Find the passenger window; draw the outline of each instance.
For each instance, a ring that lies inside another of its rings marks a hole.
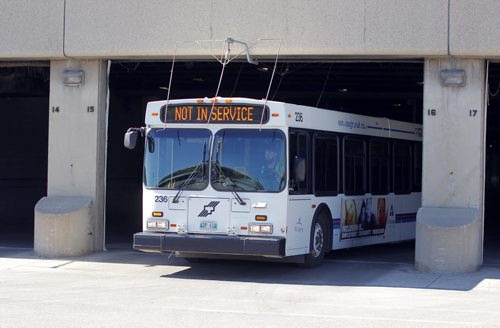
[[[343,142],[344,154],[344,191],[346,195],[358,195],[366,193],[366,149],[365,140],[352,137],[345,137]]]
[[[411,148],[411,144],[399,142],[394,142],[394,153],[393,157],[394,173],[393,171],[394,179],[394,192],[397,194],[407,194],[411,192],[411,161],[412,155]]]
[[[316,136],[314,140],[314,194],[322,196],[330,196],[338,194],[338,177],[339,173],[338,166],[338,137],[320,136]]]
[[[420,143],[415,143],[413,149],[414,149],[413,166],[413,191],[417,192],[421,192],[422,184],[422,144]]]
[[[385,141],[381,140],[371,140],[369,143],[369,158],[370,192],[375,195],[388,194],[389,190],[390,155],[389,150],[389,143]]]

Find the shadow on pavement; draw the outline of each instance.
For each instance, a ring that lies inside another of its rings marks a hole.
[[[492,240],[485,242],[485,263],[478,272],[458,274],[445,274],[420,272],[414,268],[414,242],[378,245],[336,251],[328,254],[322,266],[314,269],[303,269],[292,264],[260,261],[226,260],[204,260],[193,263],[181,258],[177,258],[171,254],[145,253],[134,251],[129,240],[115,240],[114,243],[107,243],[107,252],[101,252],[82,257],[56,259],[67,262],[125,264],[142,267],[145,271],[152,267],[165,279],[194,279],[210,281],[233,281],[266,284],[317,285],[410,288],[455,290],[464,291],[476,288],[491,279],[500,280],[500,240]],[[10,258],[42,260],[31,248],[7,247],[0,245],[0,258]]]
[[[333,252],[328,255],[326,261],[321,267],[313,269],[301,269],[290,264],[280,263],[252,262],[212,260],[205,263],[192,263],[188,269],[162,276],[171,279],[190,279],[240,281],[258,283],[351,286],[438,289],[466,291],[474,288],[489,279],[500,280],[500,267],[484,265],[479,272],[454,274],[427,273],[418,271],[414,267],[414,243],[404,243],[400,244],[380,245]]]

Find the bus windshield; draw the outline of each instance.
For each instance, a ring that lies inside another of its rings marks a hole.
[[[144,182],[146,187],[151,188],[201,190],[206,188],[208,184],[208,164],[211,133],[208,129],[153,129],[147,134],[146,143],[144,169]]]
[[[285,163],[285,134],[279,130],[233,129],[221,129],[215,135],[211,164],[211,182],[214,189],[221,191],[244,191],[281,192],[286,186]]]

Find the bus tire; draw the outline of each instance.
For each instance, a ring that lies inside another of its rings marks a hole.
[[[322,212],[313,223],[311,230],[311,238],[310,253],[305,255],[303,264],[300,266],[307,268],[313,268],[317,267],[322,263],[327,247],[328,242],[327,223],[325,216]]]

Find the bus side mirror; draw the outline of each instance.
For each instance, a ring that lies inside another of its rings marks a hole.
[[[294,163],[294,175],[296,183],[299,183],[305,181],[306,175],[306,162],[304,158],[296,157],[295,156]]]
[[[124,140],[124,146],[128,149],[133,149],[137,146],[136,145],[138,134],[138,132],[136,131],[128,131],[125,133]]]

